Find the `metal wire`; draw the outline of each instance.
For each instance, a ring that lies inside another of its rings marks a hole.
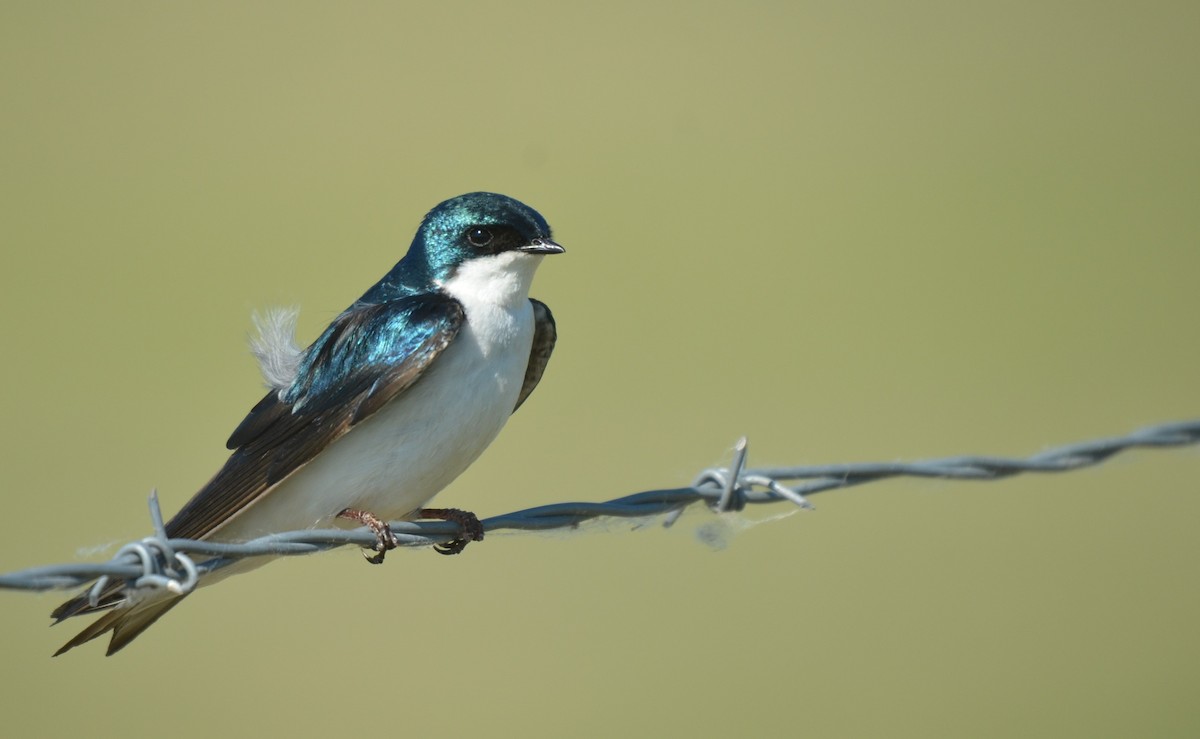
[[[994,480],[1022,473],[1066,472],[1097,464],[1124,450],[1173,447],[1200,443],[1200,419],[1148,427],[1120,437],[1088,441],[1051,449],[1023,459],[982,456],[962,456],[913,462],[867,463],[752,469],[745,469],[748,446],[744,437],[735,446],[732,467],[703,470],[690,486],[641,492],[599,503],[573,502],[539,506],[482,520],[484,532],[570,529],[595,518],[663,518],[669,527],[687,507],[703,501],[716,513],[738,511],[750,504],[786,502],[811,509],[807,496],[895,477],[973,480]],[[378,542],[375,534],[365,527],[353,530],[329,529],[279,533],[238,544],[166,538],[156,494],[150,494],[150,506],[155,535],[123,546],[108,562],[62,564],[31,568],[0,575],[0,588],[34,590],[76,588],[96,581],[90,592],[95,598],[111,579],[129,580],[135,588],[166,588],[180,595],[194,589],[203,576],[245,557],[268,555],[281,556],[308,554],[348,545],[370,548]],[[447,543],[461,534],[457,523],[441,521],[400,521],[389,524],[401,545],[416,547]],[[806,481],[788,486],[782,481]]]

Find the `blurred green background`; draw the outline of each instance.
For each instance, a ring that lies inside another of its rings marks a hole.
[[[437,500],[488,515],[551,501],[599,499],[686,482],[748,434],[752,465],[901,460],[969,453],[1013,455],[1196,415],[1200,252],[1200,4],[1184,3],[705,3],[505,4],[7,2],[0,6],[0,320],[3,329],[0,571],[75,559],[148,532],[145,495],[156,486],[170,514],[224,461],[223,440],[262,392],[245,340],[253,307],[300,303],[305,342],[402,255],[423,212],[445,197],[480,188],[506,192],[540,209],[569,253],[543,265],[533,293],[553,306],[562,336],[544,383],[483,459]],[[1133,452],[1092,471],[982,483],[897,481],[817,497],[818,511],[747,528],[739,524],[788,511],[783,505],[728,522],[727,547],[715,552],[696,536],[714,517],[698,509],[670,530],[616,523],[572,535],[496,536],[452,559],[412,550],[371,568],[352,550],[277,563],[196,596],[112,660],[98,643],[51,661],[78,624],[44,630],[59,594],[1,593],[6,736],[299,736],[379,733],[511,736],[1194,736],[1200,732],[1197,451]]]

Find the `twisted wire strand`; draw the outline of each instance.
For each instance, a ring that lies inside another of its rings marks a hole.
[[[1117,454],[1130,449],[1175,447],[1200,443],[1200,419],[1151,426],[1123,436],[1087,441],[1054,448],[1023,458],[960,456],[911,462],[861,463],[745,469],[748,445],[744,437],[735,444],[732,466],[703,470],[689,486],[639,492],[603,502],[567,502],[540,506],[482,519],[484,532],[569,530],[595,518],[662,518],[669,527],[687,507],[703,501],[716,513],[742,510],[746,505],[785,502],[811,509],[808,497],[819,493],[897,477],[911,477],[981,481],[1001,479],[1019,474],[1067,472],[1098,464]],[[49,565],[0,574],[0,588],[29,590],[72,589],[96,581],[90,592],[96,597],[111,579],[129,580],[135,588],[166,588],[180,595],[195,588],[204,575],[247,557],[267,555],[286,556],[309,554],[349,545],[371,548],[378,540],[370,529],[314,529],[279,533],[238,544],[167,538],[155,492],[149,502],[155,535],[125,545],[108,562]],[[420,547],[446,543],[461,535],[457,523],[442,521],[397,521],[390,524],[401,546]]]

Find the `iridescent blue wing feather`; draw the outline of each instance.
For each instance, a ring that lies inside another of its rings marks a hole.
[[[357,424],[413,385],[455,337],[465,319],[461,305],[451,297],[433,293],[376,304],[357,304],[338,317],[306,351],[293,384],[283,391],[270,393],[255,406],[230,437],[227,445],[234,451],[221,470],[166,524],[169,537],[202,538],[243,510]]]

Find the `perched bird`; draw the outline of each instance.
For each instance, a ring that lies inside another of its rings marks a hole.
[[[556,341],[555,323],[548,306],[528,296],[534,274],[544,256],[563,252],[541,214],[504,194],[477,192],[447,200],[426,214],[406,255],[377,283],[333,321],[312,345],[301,351],[292,338],[296,313],[277,314],[259,322],[260,334],[253,347],[270,391],[249,413],[226,442],[233,453],[214,477],[166,524],[167,536],[236,543],[274,532],[331,526],[338,518],[369,525],[378,538],[376,562],[396,543],[385,521],[418,517],[458,520],[465,536],[443,548],[443,553],[457,553],[469,539],[482,538],[482,530],[472,513],[422,507],[477,459],[539,382]],[[104,590],[94,605],[84,593],[58,607],[51,616],[57,620],[108,610],[63,647],[55,655],[112,631],[108,655],[122,648],[185,597],[162,590],[136,591],[116,582]],[[265,564],[269,557],[258,557],[218,570],[201,582],[207,583]]]

